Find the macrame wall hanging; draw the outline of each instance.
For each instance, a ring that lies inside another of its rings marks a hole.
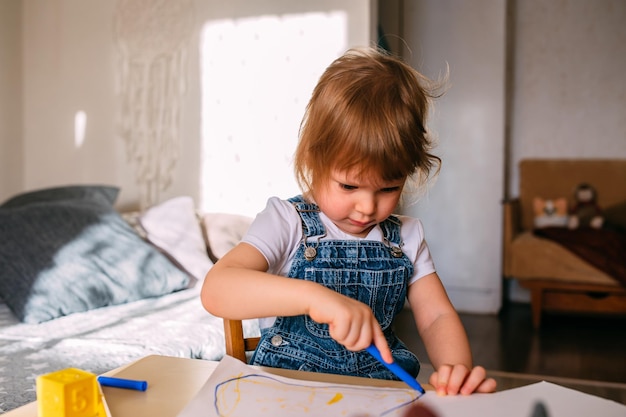
[[[114,33],[118,59],[117,78],[117,92],[119,99],[118,133],[126,143],[127,158],[135,165],[136,182],[139,188],[140,208],[145,209],[159,202],[159,195],[172,184],[174,170],[179,156],[181,115],[187,80],[187,53],[194,28],[192,0],[118,0],[114,21]]]

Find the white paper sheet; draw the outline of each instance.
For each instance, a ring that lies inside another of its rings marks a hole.
[[[410,388],[402,389],[371,387],[305,381],[276,376],[249,366],[227,355],[220,363],[196,396],[179,415],[179,417],[220,416],[238,417],[267,416],[277,417],[284,416],[379,416],[392,417],[401,416],[407,405],[416,401],[420,393]]]
[[[473,417],[531,417],[536,402],[542,402],[546,409],[549,417],[626,417],[626,406],[613,401],[591,395],[544,381],[522,387],[498,392],[493,394],[474,394],[470,396],[441,397],[437,396],[425,396],[420,399],[441,417],[452,417],[456,416]]]
[[[542,400],[549,413],[549,417],[587,417],[592,416],[615,417],[626,417],[626,406],[607,400],[545,382],[491,394],[476,394],[469,396],[441,397],[430,391],[423,395],[409,388],[405,389],[344,385],[297,380],[273,375],[249,366],[226,355],[198,393],[179,415],[179,417],[209,417],[226,416],[233,417],[270,416],[274,417],[293,416],[402,417],[412,402],[419,401],[427,405],[441,417],[503,417],[530,417],[535,403]]]

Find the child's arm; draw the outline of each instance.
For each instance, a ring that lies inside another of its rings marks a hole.
[[[438,393],[444,395],[469,394],[473,392],[494,392],[496,385],[495,380],[486,378],[485,369],[479,366],[473,367],[470,347],[465,331],[458,315],[451,303],[439,278],[435,272],[418,280],[410,286],[408,296],[419,332],[435,370],[429,381],[434,386]]]
[[[268,266],[265,258],[254,246],[244,243],[240,243],[215,264],[206,275],[201,292],[201,301],[206,310],[217,316],[233,319],[248,319],[252,318],[308,314],[316,322],[329,324],[330,336],[351,351],[363,350],[372,343],[377,346],[385,360],[392,362],[392,355],[379,325],[369,306],[310,281],[288,278],[267,273]]]

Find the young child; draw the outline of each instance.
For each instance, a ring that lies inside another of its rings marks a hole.
[[[257,365],[390,379],[397,378],[363,349],[374,343],[388,363],[395,361],[415,377],[419,371],[419,360],[393,333],[392,322],[408,297],[419,332],[435,370],[429,381],[441,395],[450,395],[495,391],[496,381],[486,378],[484,367],[474,367],[466,334],[437,274],[426,243],[421,222],[414,218],[393,215],[405,187],[426,185],[432,170],[439,171],[440,159],[430,153],[432,145],[425,128],[430,102],[436,95],[436,85],[397,58],[373,49],[349,50],[328,67],[315,88],[300,129],[300,139],[295,155],[295,173],[304,194],[287,200],[271,197],[264,211],[258,214],[242,242],[216,263],[206,276],[201,295],[203,305],[211,314],[232,319],[261,318],[261,340],[251,360]]]

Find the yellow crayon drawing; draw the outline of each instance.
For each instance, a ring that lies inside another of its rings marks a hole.
[[[330,385],[326,386],[309,386],[303,380],[291,384],[268,375],[250,374],[243,377],[236,377],[215,385],[215,411],[218,416],[229,417],[249,417],[252,408],[257,416],[302,415],[323,415],[324,412],[332,410],[332,415],[387,416],[393,416],[395,411],[403,408],[417,399],[420,394],[412,390],[375,390],[358,387]],[[348,397],[350,401],[341,401]]]
[[[419,399],[421,394],[413,389],[372,387],[307,381],[281,377],[247,365],[229,356],[222,359],[203,387],[177,417],[280,417],[284,416],[339,417],[402,417],[408,406]]]
[[[339,401],[343,398],[343,395],[340,393],[336,393],[334,397],[329,400],[327,404],[330,405]]]
[[[420,401],[441,416],[486,417],[527,417],[539,399],[557,415],[571,416],[578,415],[600,415],[604,417],[625,417],[624,406],[620,404],[546,382],[542,382],[489,394],[476,394],[469,396],[439,396],[433,391],[422,394],[413,389],[360,386],[309,381],[282,377],[248,365],[231,357],[225,356],[213,371],[202,388],[176,417],[290,417],[294,416],[323,417],[403,417],[411,404]]]

